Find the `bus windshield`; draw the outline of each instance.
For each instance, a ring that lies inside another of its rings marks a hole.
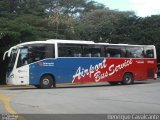
[[[12,71],[15,64],[16,58],[18,51],[17,49],[13,49],[9,58],[8,59],[8,64],[9,62],[8,67],[8,72]]]

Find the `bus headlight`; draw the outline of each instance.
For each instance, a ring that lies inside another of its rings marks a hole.
[[[14,78],[14,74],[12,74],[11,73],[10,78]]]

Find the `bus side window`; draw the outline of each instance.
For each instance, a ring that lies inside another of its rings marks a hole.
[[[131,51],[127,50],[126,51],[126,57],[129,58],[134,58],[134,56]]]
[[[103,46],[95,45],[84,45],[83,48],[83,57],[104,57],[104,53],[103,52],[105,51],[102,50]]]
[[[107,47],[106,48],[106,57],[120,58],[126,57],[125,56],[125,52],[126,52],[124,47],[122,46],[117,46],[119,47],[115,46],[109,46]]]
[[[85,57],[92,57],[91,53],[87,53],[86,55],[85,53]]]
[[[100,53],[96,53],[95,52],[94,57],[101,57],[101,54]]]
[[[144,51],[143,47],[135,46],[131,47],[126,47],[126,57],[129,58],[143,58],[144,56]]]
[[[108,53],[107,52],[106,57],[110,57],[110,53]]]
[[[66,57],[73,57],[73,53],[71,49],[70,48],[66,49],[66,50],[65,54],[66,52]]]
[[[43,59],[50,58],[54,58],[55,57],[54,46],[55,45],[45,44],[37,44],[29,46],[29,50],[28,55],[29,59],[28,57],[28,63],[32,63]]]
[[[81,57],[82,55],[82,49],[81,45],[75,44],[68,44],[64,43],[66,44],[61,43],[59,44],[58,45],[58,56],[61,57]]]
[[[74,53],[74,57],[82,57],[82,54],[80,53]]]
[[[145,50],[145,58],[154,58],[154,52],[153,48],[149,47],[146,47]]]

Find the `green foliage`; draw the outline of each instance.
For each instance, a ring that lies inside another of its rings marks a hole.
[[[0,66],[5,66],[2,62],[3,53],[10,47],[17,44],[22,42],[39,40],[52,39],[72,39],[92,40],[96,42],[122,43],[129,44],[152,44],[156,45],[157,50],[158,58],[160,58],[160,15],[156,15],[149,17],[143,18],[137,17],[134,13],[129,11],[125,12],[121,12],[116,10],[111,10],[103,5],[96,2],[92,0],[0,0],[0,62]]]
[[[134,16],[134,14],[130,12],[122,12],[106,9],[98,9],[91,12],[87,13],[82,16],[81,17],[80,21],[82,21],[79,25],[79,29],[82,29],[81,34],[85,33],[84,37],[88,40],[93,40],[97,42],[110,42],[115,43],[124,42],[124,36],[128,36],[128,35],[125,31],[124,27],[126,26],[126,21],[124,24],[124,20],[127,20]],[[123,31],[122,33],[122,29],[124,29]],[[128,41],[128,37],[126,40]],[[129,25],[128,23],[127,26]]]
[[[5,46],[6,49],[11,46],[23,42],[28,41],[50,39],[50,38],[65,39],[74,39],[93,40],[97,42],[123,43],[134,44],[155,44],[159,51],[160,37],[160,15],[153,16],[144,18],[137,17],[134,13],[129,11],[125,12],[121,12],[116,10],[111,10],[103,5],[91,0],[0,0],[0,42],[1,42],[0,46]]]

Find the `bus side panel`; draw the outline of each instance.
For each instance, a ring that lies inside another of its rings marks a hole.
[[[123,76],[124,71],[128,68],[132,70],[134,67],[132,59],[115,59],[97,58],[58,58],[55,63],[56,71],[57,72],[56,76],[58,76],[57,83],[82,83],[95,82],[99,82],[116,81],[121,81]]]
[[[103,66],[103,63],[102,63],[104,59],[102,58],[58,58],[56,61],[56,66],[58,73],[58,75],[59,77],[57,82],[60,83],[72,83],[74,78],[75,78],[76,74],[77,74],[83,79],[81,79],[75,82],[81,83],[90,82],[95,82],[95,80],[93,78],[93,74],[90,72],[94,71],[95,67],[95,65],[97,70],[99,66],[98,66],[101,62],[101,66]]]
[[[126,71],[132,71],[134,68],[134,63],[133,59],[125,59],[109,58],[103,58],[105,59],[100,59],[102,60],[98,63],[94,65],[93,65],[90,63],[87,64],[89,65],[85,67],[85,68],[80,65],[77,69],[73,75],[73,79],[72,81],[73,83],[84,82],[105,82],[118,81],[122,81],[123,75],[125,72]]]
[[[110,59],[104,58],[60,58],[56,59],[50,59],[38,62],[30,65],[30,84],[39,84],[39,81],[42,75],[47,74],[51,74],[54,76],[56,83],[82,83],[93,82],[122,81],[123,76],[125,72],[129,72],[133,73],[134,79],[137,80],[142,80],[149,79],[147,76],[147,71],[146,67],[155,69],[154,68],[155,64],[155,60],[150,60],[150,64],[146,66],[146,60],[139,60],[130,58],[128,59],[108,58]],[[154,78],[153,76],[149,78]]]
[[[132,60],[134,61],[134,69],[132,71],[134,76],[134,80],[145,80],[154,79],[155,74],[157,74],[157,64],[156,59],[136,59]]]
[[[152,79],[158,77],[154,75],[157,75],[158,70],[157,65],[157,60],[155,59],[146,59],[145,62],[146,70],[145,68],[146,78],[143,79]]]
[[[105,60],[102,58],[59,58],[57,59],[51,59],[45,60],[31,64],[30,67],[30,84],[33,85],[37,85],[40,83],[40,79],[42,75],[47,74],[52,74],[54,77],[56,81],[56,83],[72,83],[72,82],[74,78],[75,74],[81,74],[79,75],[83,78],[81,80],[75,81],[79,83],[90,82],[95,82],[95,79],[92,78],[94,77],[92,71],[94,71],[95,67],[97,68],[95,69],[100,69],[98,68],[99,66],[97,65],[104,66],[102,65],[106,63],[101,63]],[[86,73],[89,74],[90,74],[88,78],[87,79],[85,75]],[[88,73],[87,72],[86,70],[88,70]]]
[[[133,65],[134,65],[132,70],[129,71],[133,74],[134,80],[142,80],[146,79],[146,67],[145,60],[143,59],[134,58],[133,61]]]
[[[72,79],[72,83],[81,83],[94,82],[98,82],[117,81],[122,81],[123,76],[125,72],[131,72],[135,70],[135,61],[132,59],[125,59],[119,58],[121,59],[115,58],[76,58],[62,58],[57,60],[59,64],[58,66],[61,66],[57,69],[60,70],[59,73],[63,73],[67,70],[68,75],[67,79],[66,78],[62,78],[65,79],[70,81],[65,81],[67,82],[71,82],[70,80],[71,80]],[[66,65],[67,63],[67,67],[66,69]],[[65,80],[61,81],[63,82]]]
[[[93,58],[90,63],[88,62],[86,67],[80,66],[85,62],[84,60],[75,71],[75,74],[73,74],[73,78],[72,82],[94,82],[104,82],[109,81],[107,82],[116,81],[122,81],[123,79],[123,75],[128,72],[133,74],[134,80],[143,80],[152,79],[154,78],[154,74],[156,74],[156,60],[154,59],[149,60],[145,59],[141,59],[123,58],[105,58],[100,60],[102,61],[98,63],[93,65],[94,64],[90,64],[95,60]],[[77,65],[79,62],[80,61],[77,61]]]
[[[55,65],[55,59],[48,59],[40,61],[39,61],[32,64],[30,64],[29,75],[29,83],[32,85],[39,85],[40,81],[40,78],[45,74],[49,74],[53,75],[55,79],[58,79],[57,71]]]

